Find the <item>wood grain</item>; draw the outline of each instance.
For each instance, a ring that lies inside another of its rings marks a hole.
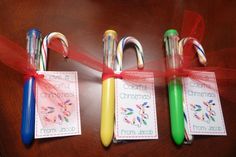
[[[26,45],[26,34],[27,30],[33,27],[39,28],[45,35],[53,31],[58,31],[66,35],[69,40],[69,44],[73,45],[77,51],[84,50],[102,62],[102,37],[105,30],[109,29],[113,29],[117,31],[120,37],[131,35],[139,39],[143,46],[145,55],[145,61],[149,61],[155,58],[160,59],[164,57],[163,44],[163,35],[166,30],[170,28],[181,30],[182,19],[184,10],[192,10],[197,12],[203,16],[206,24],[204,39],[202,43],[206,51],[217,51],[224,48],[236,47],[236,1],[232,0],[207,0],[203,1],[189,0],[167,0],[163,1],[149,0],[131,0],[127,1],[123,0],[90,0],[86,1],[78,0],[53,0],[49,1],[37,0],[26,0],[22,1],[18,0],[0,0],[0,34],[5,36],[14,41],[23,47]],[[46,157],[57,156],[63,157],[66,156],[106,156],[119,157],[168,156],[216,156],[220,157],[227,156],[235,156],[236,152],[236,120],[235,116],[236,108],[236,97],[229,98],[221,97],[222,105],[228,136],[224,137],[211,137],[207,136],[195,138],[194,143],[190,146],[177,147],[171,139],[170,132],[168,100],[166,86],[163,85],[164,80],[160,79],[156,81],[156,88],[157,114],[159,129],[159,139],[150,141],[138,141],[125,144],[113,144],[108,149],[104,149],[100,142],[99,130],[100,126],[101,81],[100,78],[101,74],[73,61],[64,62],[61,56],[50,52],[49,70],[76,70],[79,74],[80,99],[82,130],[82,135],[78,136],[62,138],[35,140],[31,147],[26,147],[22,144],[20,136],[21,114],[23,83],[23,76],[0,62],[0,156],[5,157],[37,157],[42,156]],[[135,66],[136,62],[132,48],[126,50],[125,56],[124,67]],[[230,67],[236,67],[235,57],[236,53],[221,62],[221,64]],[[230,90],[235,93],[236,87],[235,83],[231,81],[231,88],[225,90]],[[217,64],[218,60],[212,60],[211,65]],[[163,63],[160,69],[165,67]]]

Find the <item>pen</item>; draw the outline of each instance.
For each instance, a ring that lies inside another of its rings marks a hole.
[[[169,101],[170,111],[171,129],[172,137],[175,143],[178,145],[182,144],[184,139],[184,123],[183,102],[183,90],[181,77],[173,76],[169,78],[168,79],[168,85]],[[182,66],[182,62],[181,57],[179,53],[178,42],[179,39],[177,30],[171,29],[166,31],[164,35],[164,39],[166,51],[167,61],[166,60],[167,68],[173,70],[174,70],[181,67]]]
[[[106,147],[109,146],[112,140],[113,136],[114,123],[114,119],[115,93],[115,79],[113,78],[109,78],[102,81],[102,97],[101,116],[101,125],[100,132],[101,140],[102,144]],[[117,39],[117,33],[113,30],[107,30],[104,34],[103,42],[104,44],[104,56],[103,61],[106,66],[114,70],[115,55],[116,51]]]
[[[34,138],[34,134],[35,114],[35,104],[34,87],[34,83],[35,79],[32,77],[31,77],[24,82],[23,97],[22,117],[21,134],[22,142],[27,145],[31,144]],[[26,67],[30,70],[36,70],[38,66],[38,58],[40,50],[41,42],[41,33],[38,29],[32,29],[28,31],[27,36],[27,47],[28,59],[29,67]]]

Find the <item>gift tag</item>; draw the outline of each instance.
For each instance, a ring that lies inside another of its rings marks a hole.
[[[184,99],[184,103],[185,113],[187,117],[188,121],[187,122],[187,129],[191,135],[226,135],[226,131],[224,121],[218,90],[215,76],[214,72],[198,72],[200,71],[196,72],[197,76],[201,77],[200,81],[195,80],[188,77],[189,78],[183,78]]]
[[[77,72],[48,71],[47,71],[41,71],[37,73],[45,75],[43,81],[37,81],[36,88],[36,100],[35,125],[35,138],[44,138],[66,136],[77,135],[81,135],[80,113],[79,106],[79,94]]]
[[[133,81],[127,81],[120,79],[116,79],[115,90],[116,95],[115,97],[116,101],[115,112],[115,140],[126,140],[149,139],[158,139],[158,133],[156,113],[155,93],[154,88],[154,81],[153,74],[149,73],[139,72],[139,75],[148,75],[148,82],[140,81],[137,82]]]

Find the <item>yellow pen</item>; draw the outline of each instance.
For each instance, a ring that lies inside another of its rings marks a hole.
[[[100,134],[102,143],[105,147],[109,146],[112,140],[113,136],[114,125],[115,95],[115,79],[113,78],[108,78],[102,81],[102,99],[101,118],[101,123]],[[113,30],[107,30],[104,34],[103,42],[104,46],[104,56],[103,61],[106,66],[114,70],[115,59],[117,42],[117,33]]]

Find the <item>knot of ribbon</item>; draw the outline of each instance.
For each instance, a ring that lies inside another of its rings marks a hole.
[[[116,78],[123,79],[123,74],[122,76],[123,73],[122,72],[118,74],[113,71],[109,71],[111,72],[103,72],[102,76],[102,80],[105,80],[109,78]]]
[[[24,80],[26,80],[30,78],[31,77],[35,78],[36,79],[43,79],[44,77],[44,75],[43,74],[39,74],[34,70],[28,70],[24,75]]]

